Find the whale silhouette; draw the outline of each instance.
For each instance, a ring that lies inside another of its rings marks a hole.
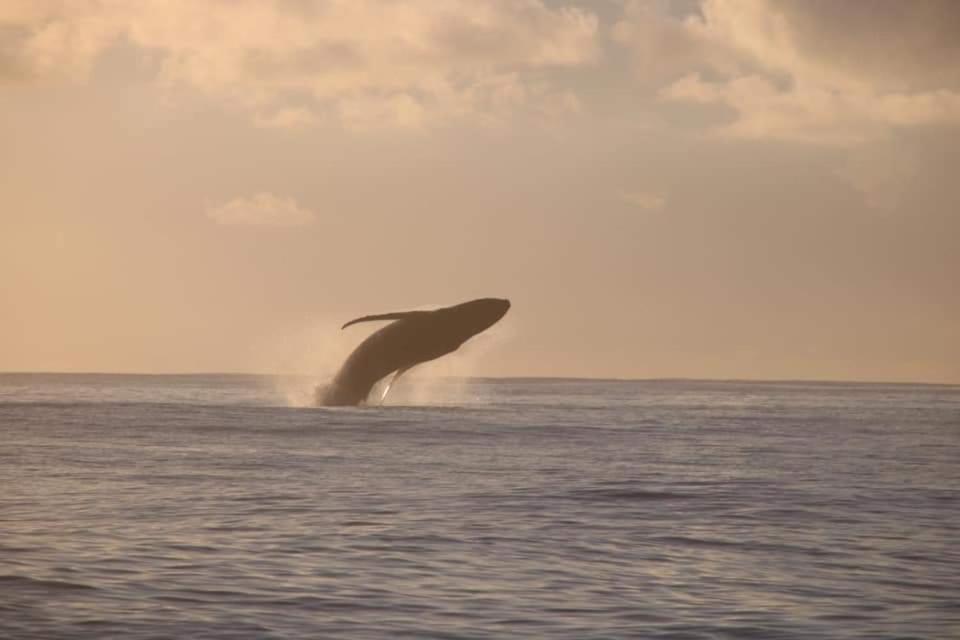
[[[481,298],[456,305],[428,311],[394,312],[360,317],[343,324],[344,329],[356,323],[389,320],[395,321],[370,335],[350,354],[330,384],[316,389],[317,405],[328,406],[358,405],[366,402],[372,388],[380,380],[392,373],[393,377],[384,392],[383,397],[400,376],[414,366],[440,357],[456,350],[470,338],[482,332],[500,320],[510,308],[509,300],[494,298]]]

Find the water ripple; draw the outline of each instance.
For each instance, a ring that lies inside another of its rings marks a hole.
[[[478,381],[476,405],[328,411],[274,406],[258,380],[218,376],[177,379],[73,377],[9,382],[0,374],[0,484],[0,637],[5,638],[471,638],[948,638],[960,627],[957,503],[960,499],[960,389],[916,386],[614,381]]]

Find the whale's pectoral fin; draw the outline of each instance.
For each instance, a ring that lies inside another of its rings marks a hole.
[[[404,373],[409,370],[413,365],[406,367],[398,370],[386,386],[381,396],[380,405],[382,406],[388,393],[394,384],[400,377]]]
[[[340,328],[344,329],[353,324],[372,321],[396,320],[428,314],[428,311],[410,311],[408,312],[395,312],[383,314],[370,315],[357,318],[346,323]]]

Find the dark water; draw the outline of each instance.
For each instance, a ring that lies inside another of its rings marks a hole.
[[[788,383],[628,382],[569,380],[489,380],[432,383],[430,405],[356,409],[290,408],[273,382],[253,377],[1,375],[0,391],[0,638],[960,638],[960,387]]]

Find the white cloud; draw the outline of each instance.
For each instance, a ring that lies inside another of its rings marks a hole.
[[[666,197],[660,194],[642,191],[624,191],[619,194],[619,199],[623,202],[630,204],[645,210],[659,210],[663,208],[666,203]]]
[[[292,198],[277,196],[267,192],[261,192],[250,197],[234,199],[219,205],[207,207],[206,215],[219,224],[228,225],[271,226],[288,227],[308,225],[314,222],[316,217],[313,212],[302,207]]]
[[[259,126],[266,128],[272,128],[293,129],[307,127],[316,124],[319,119],[316,113],[304,107],[284,107],[271,112],[265,112],[256,114],[254,122]]]
[[[669,15],[669,4],[631,3],[614,30],[614,40],[634,51],[637,72],[667,80],[659,95],[663,100],[714,105],[733,111],[734,119],[718,129],[724,135],[852,146],[887,135],[892,130],[925,125],[960,125],[960,40],[953,27],[960,18],[960,4],[952,0],[876,0],[872,2],[817,2],[803,0],[702,0],[697,13],[680,16]]]
[[[730,136],[852,146],[880,138],[897,129],[960,124],[960,3],[956,0],[872,0],[868,2],[817,0],[635,0],[626,2],[622,14],[601,31],[596,3],[557,3],[544,0],[328,0],[260,0],[211,3],[191,0],[5,0],[0,3],[0,78],[86,78],[108,49],[119,44],[138,50],[163,85],[201,92],[248,113],[259,127],[298,128],[333,122],[362,131],[395,128],[418,130],[444,124],[498,124],[523,113],[534,121],[552,122],[578,112],[586,87],[595,101],[610,84],[624,81],[615,56],[604,56],[603,45],[628,53],[638,101],[704,104],[728,119],[717,131]],[[597,73],[574,73],[595,64]]]
[[[382,118],[383,126],[418,127],[464,117],[486,116],[490,111],[529,108],[531,99],[551,100],[564,89],[551,86],[527,93],[527,101],[513,102],[500,100],[497,78],[512,77],[523,89],[546,83],[543,72],[589,64],[598,57],[598,19],[587,9],[549,7],[540,0],[412,0],[405,2],[380,2],[376,0],[274,1],[206,3],[193,0],[80,1],[9,0],[0,7],[0,33],[16,52],[17,60],[36,76],[84,79],[104,51],[118,42],[135,46],[159,62],[159,78],[167,84],[185,86],[226,99],[251,112],[265,126],[303,126],[332,114],[364,129]]]
[[[845,91],[832,90],[821,85],[796,85],[788,90],[781,89],[770,79],[761,75],[746,75],[722,81],[706,81],[697,73],[679,79],[659,93],[663,99],[727,106],[737,111],[737,119],[719,129],[720,134],[748,138],[772,138],[811,143],[845,145],[859,144],[881,136],[893,128],[929,124],[960,125],[960,93],[949,91],[879,94],[865,90]]]

